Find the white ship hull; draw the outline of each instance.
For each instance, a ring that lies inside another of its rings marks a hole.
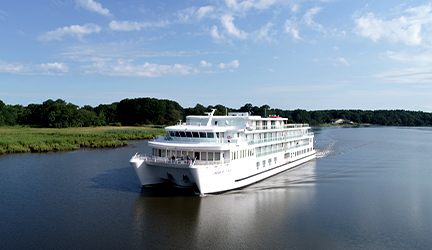
[[[315,150],[313,152],[280,164],[257,170],[254,165],[245,163],[241,165],[236,164],[204,165],[190,165],[185,162],[184,164],[172,163],[168,160],[166,163],[162,162],[158,162],[146,157],[136,157],[131,159],[130,162],[138,177],[142,186],[146,186],[156,184],[169,182],[176,186],[185,187],[197,187],[201,195],[216,193],[237,189],[247,186],[300,165],[308,161],[315,159]]]

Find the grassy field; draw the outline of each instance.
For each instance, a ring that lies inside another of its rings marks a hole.
[[[33,128],[16,126],[14,127],[0,127],[0,154],[11,153],[38,152],[43,152],[67,150],[72,150],[84,147],[98,148],[122,146],[127,144],[125,140],[146,139],[150,139],[156,135],[166,134],[163,128],[133,127],[100,127],[68,128],[61,129],[51,128]]]

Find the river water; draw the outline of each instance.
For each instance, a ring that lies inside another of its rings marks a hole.
[[[138,179],[128,162],[134,152],[151,153],[146,141],[129,142],[130,147],[101,150],[81,150],[61,153],[0,155],[0,249],[7,249],[253,249],[432,249],[432,128],[382,127],[326,127],[313,129],[318,158],[303,165],[242,189],[203,197],[196,196],[193,190],[164,187],[141,189]]]

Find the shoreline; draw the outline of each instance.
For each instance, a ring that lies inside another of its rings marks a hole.
[[[59,129],[55,128],[31,128],[14,126],[16,127],[0,127],[0,155],[27,153],[38,153],[61,152],[71,151],[86,148],[92,148],[96,149],[109,148],[124,147],[128,145],[127,140],[137,140],[150,139],[157,135],[164,134],[165,130],[160,128],[138,127],[102,127],[68,128]]]

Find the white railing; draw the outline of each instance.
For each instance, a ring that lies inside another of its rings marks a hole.
[[[292,139],[304,137],[311,136],[315,135],[311,131],[310,133],[298,135],[292,136],[281,137],[271,138],[260,139],[256,140],[248,141],[248,145],[260,144],[263,143],[275,141],[283,141],[287,139]]]
[[[261,152],[255,154],[257,158],[258,157],[265,156],[271,154],[273,154],[279,152],[285,151],[290,149],[302,147],[311,145],[309,144],[311,143],[307,143],[305,144],[301,144],[289,147],[283,148]]]
[[[222,164],[222,160],[209,161],[211,160],[195,160],[189,159],[191,160],[183,159],[173,159],[170,157],[163,157],[155,156],[147,157],[139,155],[138,156],[142,159],[147,161],[151,161],[161,163],[175,164],[184,165],[217,165]]]

